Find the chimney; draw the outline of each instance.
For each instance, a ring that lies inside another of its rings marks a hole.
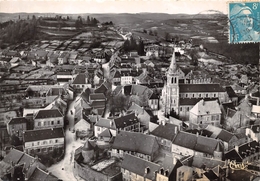
[[[238,152],[238,148],[239,149],[237,145],[236,145],[234,149]]]
[[[178,127],[176,125],[174,133],[177,134],[178,131]]]
[[[199,132],[197,130],[196,134],[197,138],[199,136]]]
[[[113,125],[113,121],[111,119],[110,121],[110,127],[114,126]]]
[[[176,165],[177,161],[176,157],[174,155],[173,157],[173,165]]]
[[[166,123],[165,120],[162,120],[161,123],[164,127]]]

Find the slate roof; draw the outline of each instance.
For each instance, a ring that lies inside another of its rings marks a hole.
[[[198,92],[225,92],[225,90],[218,84],[181,84],[179,85],[180,91],[180,93],[190,93],[195,92],[193,93]]]
[[[142,159],[128,154],[125,154],[124,159],[122,163],[122,168],[127,170],[131,172],[139,175],[151,180],[155,180],[156,174],[155,176],[155,172],[159,170],[160,166],[160,165]],[[148,166],[150,170],[148,173],[145,173],[145,170]]]
[[[227,86],[226,89],[226,91],[227,93],[230,98],[237,97],[238,97],[231,86]]]
[[[28,142],[42,140],[58,138],[64,138],[64,133],[63,128],[53,128],[51,129],[32,130],[29,130],[25,131],[23,136],[24,140],[24,142]]]
[[[211,169],[212,169],[217,166],[218,166],[218,165],[223,167],[225,164],[225,162],[217,159],[208,158],[206,157],[194,156],[192,160],[192,166],[194,167],[201,168],[205,167]]]
[[[111,129],[116,130],[116,124],[115,126],[114,121],[115,120],[111,119],[100,118],[95,125],[95,126],[104,127]]]
[[[251,130],[255,133],[260,133],[260,125],[253,125],[252,127],[251,125]]]
[[[99,137],[102,137],[100,136],[104,137],[109,137],[109,139],[112,135],[110,131],[108,130],[110,129],[105,129],[104,131],[99,134]]]
[[[86,84],[89,82],[86,82],[86,75],[83,73],[79,73],[74,80],[72,84]]]
[[[7,123],[10,124],[16,124],[27,123],[28,120],[24,117],[15,117],[17,118],[13,118]]]
[[[180,131],[176,136],[173,141],[173,145],[174,144],[187,148],[200,152],[201,152],[213,155],[213,153],[215,150],[222,151],[223,149],[223,145],[220,145],[220,141],[215,139],[193,134]]]
[[[49,110],[39,110],[36,114],[34,119],[39,119],[50,118],[63,117],[62,113],[57,109],[51,109]]]
[[[218,100],[218,98],[182,98],[178,99],[180,100],[180,105],[184,105],[182,106],[187,105],[195,105],[201,100],[207,101],[214,100]]]
[[[33,157],[23,152],[16,149],[11,149],[9,153],[4,157],[3,161],[6,163],[11,164],[13,162],[15,164],[24,164],[24,167],[27,168],[28,168],[33,161],[35,161],[36,158]],[[38,167],[42,169],[46,169],[46,167],[44,165],[39,162],[38,163]]]
[[[52,175],[51,175],[48,173],[37,167],[36,168],[28,180],[29,181],[38,181],[36,180],[43,181],[58,181],[59,179]]]
[[[132,125],[138,123],[139,121],[136,117],[134,113],[130,113],[132,114],[125,115],[118,118],[115,118],[114,121],[117,129],[118,128],[124,128],[124,127]]]
[[[217,137],[217,139],[219,139],[223,141],[228,142],[234,137],[234,134],[231,133],[223,129],[222,130]]]
[[[113,149],[117,149],[127,151],[131,151],[140,153],[148,155],[151,155],[158,150],[154,150],[155,148],[159,149],[159,145],[155,137],[151,135],[147,135],[142,133],[136,132],[120,131],[120,132],[115,138],[114,142],[112,146]]]
[[[175,137],[178,132],[178,130],[179,130],[177,125],[172,124],[168,124],[168,123],[164,125],[160,125],[150,133],[152,135],[172,141],[174,137]],[[176,130],[177,132],[175,132]]]

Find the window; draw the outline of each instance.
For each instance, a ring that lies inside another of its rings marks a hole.
[[[41,126],[41,122],[38,122],[38,126]]]
[[[52,140],[50,140],[49,142],[51,145],[52,141]]]
[[[199,97],[201,97],[201,94],[199,94]]]
[[[54,121],[51,121],[51,125],[54,125]]]
[[[32,143],[32,146],[34,146],[34,143]]]
[[[180,107],[180,112],[182,112],[182,107]]]
[[[55,143],[58,143],[58,140],[56,138]]]
[[[37,142],[37,145],[40,145],[40,142]]]
[[[206,97],[208,97],[208,94],[206,94]]]
[[[58,119],[57,124],[60,124],[60,121]]]

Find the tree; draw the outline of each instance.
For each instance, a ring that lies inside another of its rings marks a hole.
[[[158,34],[158,33],[155,29],[153,32],[154,36],[157,36]]]
[[[172,37],[171,36],[168,32],[165,32],[165,39],[166,41],[170,41]]]
[[[149,30],[149,35],[153,36],[153,34],[152,30]]]
[[[144,28],[143,33],[147,33],[147,29],[146,31]]]
[[[144,44],[142,40],[141,40],[138,45],[138,49],[137,50],[139,55],[144,55]]]
[[[87,16],[87,24],[89,25],[91,23],[90,18],[91,17]]]

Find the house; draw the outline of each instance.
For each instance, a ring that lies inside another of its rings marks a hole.
[[[226,124],[231,128],[235,130],[236,129],[243,126],[248,126],[250,123],[250,117],[252,109],[252,105],[247,97],[246,97],[242,100],[241,100],[236,108],[236,111],[232,111],[230,112],[230,116],[228,116],[226,120]]]
[[[253,140],[257,141],[258,143],[260,140],[260,125],[251,125],[251,127],[247,128],[246,127],[246,131],[245,134],[250,138]]]
[[[59,54],[54,52],[55,53],[50,53],[52,54],[48,56],[48,61],[47,59],[46,65],[50,67],[56,67],[54,66],[58,65],[59,61],[58,63],[58,58],[60,55]]]
[[[65,138],[64,132],[63,128],[53,128],[49,129],[33,130],[28,130],[24,132],[23,138],[24,142],[24,151],[28,154],[34,155],[51,153],[56,150],[59,154],[64,152]]]
[[[150,121],[154,118],[154,116],[152,113],[151,115],[149,110],[145,110],[144,108],[133,102],[131,106],[127,109],[129,110],[127,111],[134,112],[138,119],[139,119],[141,126],[142,126],[146,129],[150,128],[149,127],[149,125]]]
[[[143,159],[139,158],[139,157],[128,154],[125,154],[125,157],[122,163],[121,169],[123,180],[137,180],[148,181],[152,181],[156,180],[156,174],[158,171],[160,167],[160,165],[150,161]]]
[[[67,102],[65,101],[60,97],[55,97],[57,98],[43,109],[48,110],[53,109],[57,109],[64,115],[65,115],[67,110]]]
[[[36,130],[40,129],[55,128],[63,128],[64,126],[64,115],[58,110],[60,109],[52,109],[48,110],[39,110],[34,116],[34,129]]]
[[[64,52],[60,54],[58,58],[58,65],[61,65],[69,63],[68,62],[68,61],[70,54],[68,52]]]
[[[36,59],[41,59],[46,60],[47,58],[48,52],[44,50],[37,50],[34,54]]]
[[[72,73],[68,71],[67,72],[63,71],[65,72],[58,72],[56,75],[57,81],[60,85],[70,82],[73,78],[73,77]]]
[[[185,181],[192,180],[193,174],[193,168],[185,165],[182,165],[184,166],[179,166],[181,167],[177,168],[176,175],[176,181]]]
[[[70,64],[76,64],[76,60],[78,56],[78,53],[74,52],[70,53],[69,52],[69,56],[68,60]]]
[[[18,66],[20,62],[20,58],[18,57],[13,57],[10,61],[9,63],[11,64],[11,67],[14,67]]]
[[[75,78],[72,82],[71,85],[74,89],[76,92],[76,94],[78,94],[85,90],[87,88],[91,88],[91,86],[92,86],[88,75],[84,73],[81,73],[77,74]]]
[[[178,132],[179,131],[180,131],[178,126],[173,124],[165,123],[167,124],[161,124],[151,132],[149,133],[152,135],[156,137],[158,141],[158,142],[163,149],[170,151],[172,150],[172,142],[174,138]]]
[[[28,120],[24,117],[15,117],[17,118],[12,118],[7,124],[7,130],[9,135],[12,136],[13,134],[17,136],[20,140],[22,140],[23,132],[24,130],[25,132],[28,128],[27,123],[28,125]]]
[[[218,126],[220,125],[221,117],[221,113],[220,106],[216,100],[212,101],[206,101],[202,99],[190,110],[190,114],[189,118],[191,123],[198,124],[203,124],[207,125],[209,124],[213,125]]]
[[[95,137],[96,137],[106,129],[109,129],[113,136],[116,136],[119,132],[120,130],[127,131],[137,132],[141,132],[140,123],[138,119],[133,112],[132,114],[127,114],[120,117],[110,119],[100,118],[95,125],[94,128]]]
[[[75,123],[74,128],[76,131],[76,136],[82,138],[88,137],[92,136],[92,134],[91,130],[93,130],[93,127],[96,122],[95,120],[95,122],[91,122],[91,119],[90,119],[84,118],[86,119],[81,119],[77,122]]]
[[[116,136],[112,146],[111,156],[115,156],[120,158],[124,158],[125,154],[127,153],[141,158],[150,161],[152,161],[158,156],[159,152],[159,145],[157,141],[155,136],[143,134],[144,133],[134,132],[124,131],[120,131]]]
[[[236,146],[231,150],[226,153],[225,154],[225,159],[235,160],[237,162],[252,162],[259,159],[260,157],[260,146],[259,142],[255,141],[250,141],[250,142],[242,144],[243,145]]]
[[[185,132],[181,131],[180,130],[175,137],[172,142],[172,152],[180,155],[184,155],[186,156],[191,155],[195,155],[203,157],[207,157],[219,159],[222,159],[224,151],[224,146],[222,141],[211,138],[206,137]]]
[[[5,178],[4,177],[9,179],[6,180],[26,180],[31,181],[35,180],[52,181],[57,181],[59,180],[55,176],[48,172],[46,167],[36,158],[29,155],[16,149],[11,149],[10,151],[4,158],[0,163],[0,168],[1,166],[2,171],[0,174],[1,179]]]
[[[255,118],[260,118],[260,105],[259,104],[257,105],[253,105],[252,108],[252,113]],[[258,99],[259,99],[259,98],[258,97]]]
[[[166,155],[162,162],[161,163],[157,163],[151,162],[129,154],[126,154],[124,159],[122,163],[121,171],[123,176],[123,180],[133,180],[154,181],[171,181],[176,180],[176,177],[177,169],[183,165],[181,162],[170,156]],[[179,171],[184,170],[184,167],[183,169],[179,169]]]
[[[159,105],[160,101],[160,95],[154,92],[153,93],[149,98],[148,103],[149,108],[151,109],[155,116],[156,115],[157,115],[159,109],[160,109]]]
[[[89,92],[87,91],[88,89],[84,92],[82,92],[78,98],[79,99],[76,99],[74,106],[74,118],[76,122],[81,120],[82,118],[83,120],[85,116],[86,118],[91,112],[92,107],[90,106],[89,99]]]
[[[113,85],[115,85],[116,86],[121,84],[121,75],[119,71],[117,70],[113,71],[110,75],[110,76],[112,80]]]
[[[246,89],[235,83],[236,84],[234,84],[231,86],[235,93],[238,94],[246,94],[246,92],[247,94]]]
[[[244,139],[245,135],[244,136],[240,135],[244,133],[236,134],[232,133],[224,129],[219,128],[212,125],[208,125],[207,127],[203,129],[203,130],[207,131],[211,133],[211,135],[203,135],[206,136],[217,139],[222,140],[224,144],[225,151],[227,151],[233,148],[237,145],[238,145],[242,144],[246,142],[246,139]]]
[[[52,102],[59,97],[63,98],[64,100],[68,100],[70,97],[67,92],[65,88],[63,87],[52,87],[47,91],[46,96],[46,103],[48,104]]]
[[[21,57],[20,53],[16,51],[8,50],[10,51],[8,51],[4,53],[3,52],[4,57],[8,58]]]

